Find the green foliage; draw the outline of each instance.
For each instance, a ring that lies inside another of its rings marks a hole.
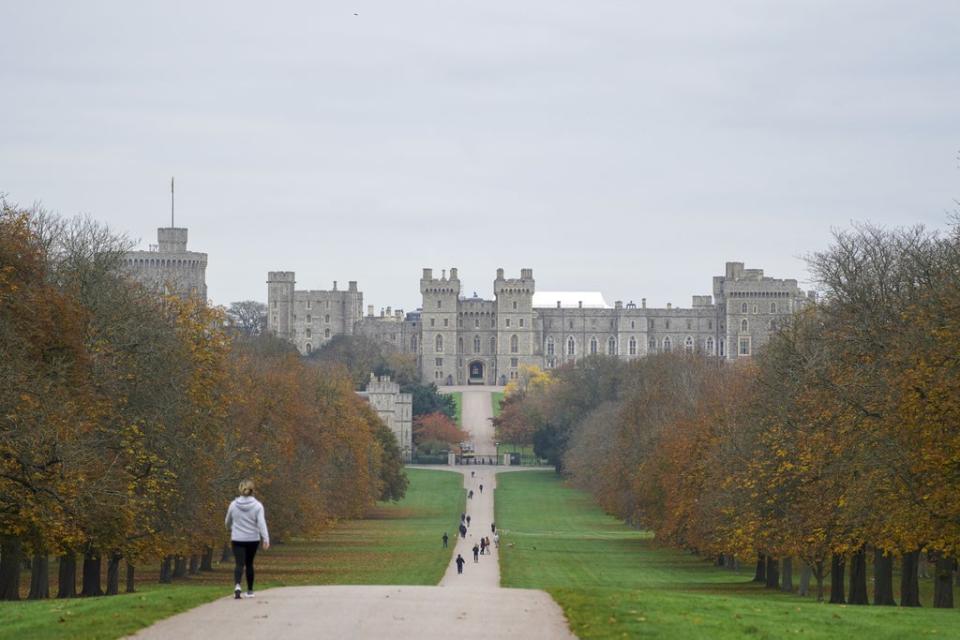
[[[414,384],[402,386],[400,391],[412,394],[412,413],[414,419],[433,413],[442,413],[460,423],[456,420],[457,412],[457,406],[452,394],[441,394],[434,383],[427,384]]]

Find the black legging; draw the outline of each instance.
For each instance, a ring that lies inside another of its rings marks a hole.
[[[252,592],[254,583],[254,558],[261,542],[257,541],[232,541],[232,547],[235,559],[234,582],[239,585],[245,569],[248,591]]]

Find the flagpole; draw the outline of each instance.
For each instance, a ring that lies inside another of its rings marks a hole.
[[[175,228],[174,219],[174,179],[175,178],[171,177],[171,228]]]

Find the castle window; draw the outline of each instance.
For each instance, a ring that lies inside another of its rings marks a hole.
[[[665,329],[669,330],[671,325],[670,320],[668,319],[666,320],[665,321]]]
[[[636,355],[637,349],[637,342],[635,338],[631,337],[628,343],[628,351],[629,355]]]
[[[305,347],[307,354],[313,353],[312,352],[312,344],[310,343],[306,343]]]
[[[518,308],[518,304],[517,301],[513,301],[512,304],[512,309],[515,310]]]
[[[491,337],[490,340],[490,353],[492,354],[496,354],[497,352],[497,346],[496,337]]]
[[[325,316],[325,323],[329,323],[330,321],[330,315],[328,314],[326,315]]]
[[[436,319],[432,318],[430,320],[430,326],[433,327],[435,326],[435,320]]]
[[[670,338],[669,336],[664,338],[663,343],[663,351],[666,352],[670,352],[672,349],[672,343]]]
[[[417,338],[418,337],[415,336],[411,337],[411,351],[415,353],[417,352]]]
[[[435,366],[438,367],[442,367],[443,365],[443,358],[436,358],[435,361]]]
[[[590,346],[589,347],[591,356],[592,355],[596,355],[598,351],[598,345],[597,341],[595,337],[593,337],[590,342]]]
[[[608,340],[608,346],[607,351],[608,355],[613,356],[617,355],[616,345],[616,341],[614,337],[610,337]]]
[[[443,335],[437,335],[435,341],[435,352],[439,353],[443,353]]]
[[[649,319],[648,322],[648,330],[653,330],[655,327],[655,323],[654,319]]]
[[[744,318],[741,322],[740,330],[744,333],[748,332],[749,328],[748,327],[748,321]]]
[[[448,327],[449,325],[448,319],[446,318],[444,318],[443,321],[444,327]]]
[[[331,332],[329,328],[326,328],[324,334],[325,332],[325,338],[330,338],[331,336]]]
[[[739,356],[749,356],[751,349],[751,344],[750,337],[742,337],[739,341]]]
[[[635,321],[631,320],[631,321],[630,325],[631,329],[635,329]]]
[[[708,354],[713,355],[714,347],[714,342],[712,337],[708,337],[706,341],[706,349],[708,353]]]
[[[758,305],[754,304],[752,308],[753,315],[758,313]]]
[[[656,352],[657,348],[656,338],[650,338],[648,342],[648,353],[652,353]]]
[[[463,343],[463,338],[461,337],[459,338],[458,339],[458,350],[459,354],[464,352]]]
[[[490,322],[491,329],[492,328],[496,328],[496,321],[495,317],[491,317]]]
[[[479,328],[480,324],[480,322],[479,318],[475,318],[475,328]]]
[[[713,322],[712,320],[708,320],[708,329],[712,330],[713,328]]]
[[[505,321],[505,326],[509,328],[511,325],[511,319],[509,318],[508,317]]]
[[[570,335],[567,342],[567,355],[571,356],[575,355],[576,350],[575,339]]]
[[[510,339],[510,353],[518,353],[519,349],[518,340],[518,335],[512,335]]]
[[[511,367],[513,368],[517,368],[518,366],[518,358],[511,358]]]
[[[725,356],[725,341],[720,339],[719,344],[719,354],[722,358],[723,357]]]
[[[546,345],[547,356],[551,356],[555,355],[555,346],[553,338],[548,338]]]
[[[312,324],[312,316],[309,314],[307,314],[306,318],[306,322]]]
[[[474,353],[475,353],[479,354],[481,349],[481,340],[479,336],[475,336],[473,342]]]
[[[307,338],[311,337],[311,329],[307,328],[305,334]]]
[[[687,330],[691,330],[693,328],[692,325],[692,321],[691,319],[687,319],[686,322],[686,326]]]
[[[684,348],[686,352],[694,352],[694,341],[691,336],[687,336],[684,344]]]
[[[442,300],[437,299],[439,300],[437,300],[437,305],[436,305],[438,309],[442,308]]]
[[[325,309],[329,309],[330,307],[330,301],[328,300],[326,301],[325,302]]]
[[[775,314],[773,313],[777,313],[777,306],[776,302],[771,302],[770,305],[770,313]]]
[[[311,300],[307,300],[306,303],[306,309],[311,309]]]
[[[741,313],[745,313],[744,314],[748,312],[748,306],[746,302],[742,302],[744,303],[741,303],[741,310],[740,308]]]
[[[519,321],[519,325],[522,329],[525,325],[525,319],[521,318]]]

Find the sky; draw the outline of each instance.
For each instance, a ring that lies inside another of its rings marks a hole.
[[[689,306],[691,295],[711,293],[711,280],[731,260],[809,285],[804,256],[829,246],[832,232],[862,220],[888,226],[920,224],[943,230],[960,194],[960,3],[955,0],[609,1],[312,0],[299,2],[45,1],[0,4],[0,194],[25,207],[37,202],[64,215],[89,214],[141,244],[156,243],[156,227],[169,225],[171,176],[176,176],[176,224],[189,228],[191,249],[208,253],[207,291],[214,304],[265,298],[269,270],[296,271],[298,288],[321,289],[356,279],[368,305],[417,308],[421,268],[458,268],[464,294],[490,297],[497,267],[518,278],[520,268],[533,268],[538,290],[601,290],[606,299]]]

